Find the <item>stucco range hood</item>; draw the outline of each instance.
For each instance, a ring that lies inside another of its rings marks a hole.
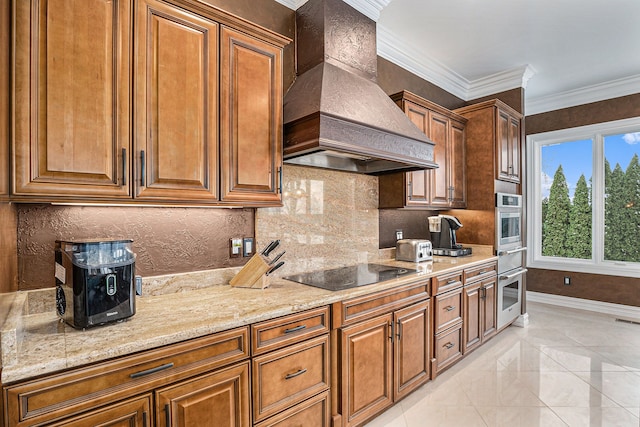
[[[287,163],[370,174],[435,168],[433,144],[408,118],[376,83],[377,63],[375,22],[340,0],[310,0],[296,11],[297,36],[296,40],[298,77],[284,98],[284,158]]]

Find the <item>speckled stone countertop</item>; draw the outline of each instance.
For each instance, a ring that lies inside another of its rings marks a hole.
[[[267,289],[238,288],[229,286],[228,281],[239,269],[213,273],[203,272],[160,278],[145,279],[151,291],[136,300],[136,314],[126,321],[78,331],[59,321],[51,307],[39,310],[33,307],[40,305],[26,297],[27,291],[2,295],[2,308],[4,321],[0,330],[0,341],[2,353],[2,383],[6,384],[37,376],[158,347],[257,322],[372,293],[433,276],[448,271],[467,267],[498,258],[485,254],[475,254],[470,256],[455,258],[438,257],[432,262],[416,264],[386,260],[376,261],[379,263],[417,269],[418,273],[401,278],[367,286],[334,292],[308,286],[282,279],[274,279]],[[169,282],[174,293],[167,294],[157,291]],[[45,290],[48,296],[53,299],[53,290]],[[201,285],[188,285],[195,281]]]

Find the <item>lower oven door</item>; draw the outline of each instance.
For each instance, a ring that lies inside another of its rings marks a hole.
[[[519,268],[504,273],[500,273],[498,277],[498,283],[497,308],[498,314],[497,325],[498,329],[502,328],[513,321],[521,314],[523,286],[522,285],[522,275],[528,271],[524,268]]]

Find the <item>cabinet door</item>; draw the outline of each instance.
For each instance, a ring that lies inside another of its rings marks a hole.
[[[422,170],[406,172],[407,186],[406,206],[417,207],[423,207],[428,205],[429,201],[429,190],[428,171]],[[424,133],[428,136],[429,128],[429,110],[425,108],[410,102],[404,102],[404,109],[405,113],[414,124]]]
[[[218,25],[194,14],[155,0],[142,0],[137,2],[136,19],[135,83],[136,151],[136,197],[142,199],[212,201],[217,200],[217,67]]]
[[[483,340],[497,334],[497,280],[495,276],[493,278],[483,281],[482,304],[482,317],[483,321],[481,333]]]
[[[430,340],[431,330],[430,301],[424,301],[394,313],[395,335],[395,345],[394,349],[395,361],[394,384],[394,401],[398,400],[411,392],[430,378]]]
[[[343,426],[357,425],[386,408],[392,404],[392,316],[390,314],[371,319],[341,330],[342,358],[342,379],[341,383]]]
[[[481,299],[482,295],[481,282],[466,286],[463,288],[463,340],[462,353],[464,354],[472,350],[480,345],[482,337],[483,314],[481,308]]]
[[[451,195],[449,189],[450,185],[449,180],[449,162],[451,154],[450,149],[450,145],[449,120],[444,116],[431,111],[429,115],[430,127],[428,137],[435,142],[434,153],[434,161],[440,166],[436,169],[429,171],[430,181],[430,205],[434,207],[448,207]]]
[[[497,140],[498,170],[497,179],[516,183],[520,183],[520,120],[514,117],[499,108],[497,111],[497,132],[496,136]]]
[[[50,427],[84,427],[89,426],[112,427],[147,427],[151,425],[151,394],[144,396],[107,406],[101,409],[82,414],[79,416],[70,418],[58,423],[50,424],[46,425]]]
[[[451,121],[450,136],[450,154],[449,173],[451,188],[451,193],[450,206],[456,208],[466,208],[466,172],[465,125],[456,121]]]
[[[511,177],[514,182],[519,183],[521,178],[520,175],[520,139],[521,141],[520,132],[520,120],[511,116],[510,121],[510,131],[509,135],[510,141],[510,153],[511,157],[510,161],[511,165]]]
[[[206,427],[233,427],[250,426],[249,375],[249,361],[243,363],[167,387],[156,391],[156,425],[164,427],[173,426]]]
[[[100,197],[130,197],[126,164],[130,151],[130,106],[130,0],[21,0],[14,2],[14,65],[13,112],[14,135],[12,148],[14,172],[12,193],[16,195],[79,197],[85,198]]]
[[[220,73],[221,79],[220,123],[221,129],[221,200],[226,201],[273,205],[281,205],[281,196],[280,192],[282,160],[282,49],[239,32],[223,27],[221,31]]]

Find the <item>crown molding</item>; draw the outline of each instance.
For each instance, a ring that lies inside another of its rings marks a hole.
[[[469,81],[441,63],[428,56],[406,43],[389,31],[382,25],[377,25],[377,49],[378,55],[394,63],[420,77],[434,84],[460,98],[465,100],[469,89]]]
[[[392,0],[342,0],[346,3],[374,21],[377,22],[380,16],[381,10],[385,8]],[[274,0],[277,2],[293,10],[297,10],[301,6],[309,0]]]
[[[527,115],[532,115],[574,106],[581,105],[614,98],[633,94],[640,93],[640,74],[623,78],[600,84],[585,87],[541,97],[525,100],[525,111]]]
[[[534,68],[529,65],[524,66],[504,71],[478,79],[469,82],[469,88],[465,100],[475,99],[491,95],[508,90],[521,87],[525,89],[529,80],[536,72]]]

